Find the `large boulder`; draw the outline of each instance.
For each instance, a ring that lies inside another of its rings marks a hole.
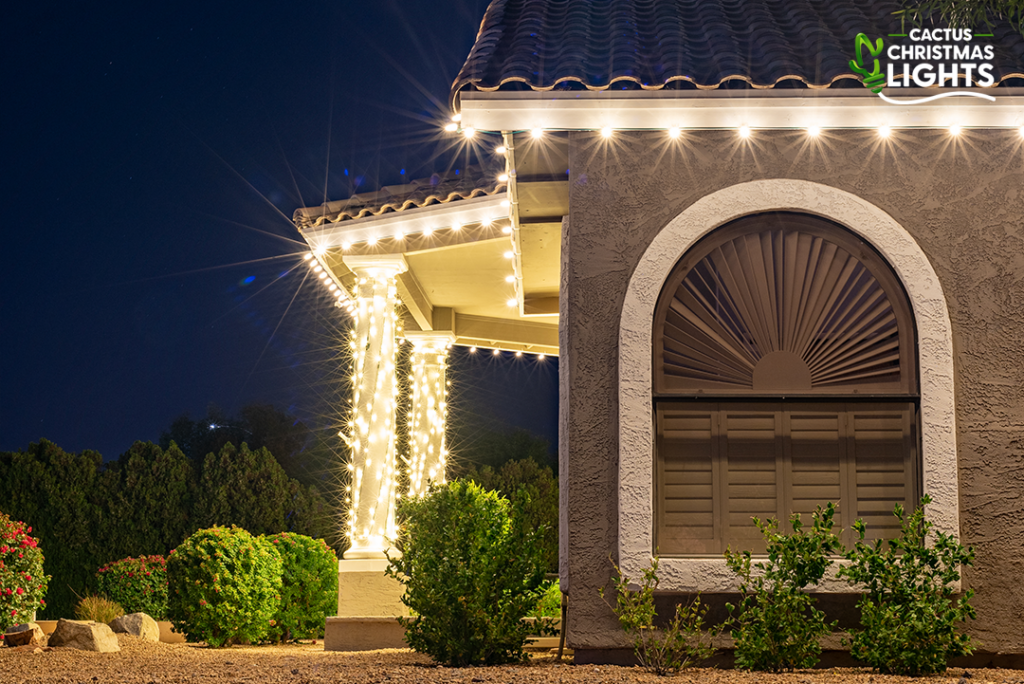
[[[39,625],[33,622],[11,626],[4,635],[4,642],[8,647],[29,646],[45,646],[47,642],[43,631]]]
[[[116,636],[108,625],[96,622],[60,619],[56,628],[49,638],[48,645],[54,647],[64,647],[101,652],[119,652],[120,648]]]
[[[126,633],[150,641],[160,641],[160,631],[158,623],[148,615],[141,612],[120,616],[109,623],[108,624],[112,631],[116,633]]]

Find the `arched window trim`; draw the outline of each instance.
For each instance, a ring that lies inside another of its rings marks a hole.
[[[908,232],[880,208],[846,191],[807,181],[780,179],[748,182],[725,188],[699,200],[676,217],[652,240],[630,279],[620,319],[619,350],[619,564],[625,574],[638,577],[653,555],[653,484],[654,432],[653,428],[652,323],[656,302],[668,276],[682,255],[704,235],[728,222],[750,214],[773,211],[797,211],[826,218],[854,232],[874,247],[893,268],[910,298],[918,334],[918,366],[923,380],[920,397],[923,487],[933,500],[928,512],[939,530],[959,538],[959,522],[952,338],[950,322],[941,285],[926,256]],[[665,558],[661,564],[661,588],[668,591],[735,591],[738,583],[721,558]],[[823,591],[849,592],[847,585],[829,576],[822,586]]]

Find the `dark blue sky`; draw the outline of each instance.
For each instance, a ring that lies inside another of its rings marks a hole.
[[[4,201],[0,312],[0,450],[20,449],[44,436],[69,450],[95,449],[113,458],[137,439],[155,440],[177,415],[187,411],[198,419],[212,401],[230,413],[250,401],[270,402],[318,425],[329,425],[334,375],[329,353],[340,315],[297,267],[303,248],[290,221],[293,209],[347,196],[354,191],[413,177],[468,163],[437,130],[445,117],[448,88],[473,43],[486,0],[339,2],[291,0],[283,2],[23,3],[7,8],[0,26],[2,75],[0,173]],[[453,370],[459,404],[506,426],[522,426],[556,441],[556,363],[519,359],[469,361],[464,355]]]

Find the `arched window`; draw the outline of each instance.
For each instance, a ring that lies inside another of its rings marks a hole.
[[[792,512],[807,514],[828,500],[839,504],[839,520],[850,542],[852,521],[863,518],[872,537],[892,537],[897,531],[891,511],[896,502],[912,508],[920,492],[918,454],[918,384],[913,319],[907,296],[891,269],[872,247],[841,226],[819,217],[775,211],[737,219],[699,240],[679,261],[666,281],[655,310],[653,338],[654,403],[656,428],[655,545],[663,555],[719,554],[728,546],[761,551],[760,538],[750,517],[787,519]]]

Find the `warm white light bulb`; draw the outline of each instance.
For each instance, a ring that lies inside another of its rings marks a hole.
[[[373,246],[371,245],[375,245],[377,241],[377,237],[375,236],[370,236],[367,240],[367,244]]]
[[[739,126],[738,132],[741,138],[746,139],[750,137],[751,131],[750,127],[746,125]]]
[[[531,130],[531,134],[534,139],[538,139],[543,136],[544,132],[542,128],[534,128]]]
[[[454,122],[459,122],[463,119],[461,113],[456,113],[458,114],[453,115],[451,119]]]
[[[500,202],[500,206],[504,208],[508,208],[510,205],[510,201],[506,199],[507,200],[503,200]]]
[[[429,227],[427,227],[422,231],[423,237],[427,237],[431,236],[433,232],[433,228]]]
[[[807,133],[812,137],[817,137],[820,135],[821,131],[820,127],[816,126],[811,126],[807,128]]]
[[[508,259],[512,259],[515,256],[513,251],[506,251],[504,254],[504,258]]]
[[[463,129],[463,134],[465,138],[469,139],[474,137],[476,133],[476,129],[472,127],[467,127]]]
[[[518,302],[515,298],[512,298],[507,301],[507,306],[511,307],[515,307],[516,306]]]
[[[515,281],[515,276],[513,275],[507,275],[505,279],[506,282],[510,283]]]
[[[351,247],[351,243],[347,242],[343,242],[342,245],[342,250],[346,251]]]
[[[477,349],[474,345],[469,348],[469,352],[472,353],[476,353]]]
[[[538,354],[537,358],[542,361],[546,359],[546,355],[543,353],[539,354]]]
[[[309,260],[313,258],[313,254],[310,252],[311,253],[306,253],[303,258],[303,259],[308,261]]]
[[[510,225],[506,225],[502,227],[502,232],[507,235],[512,233],[512,228]]]
[[[1024,138],[1024,126],[1021,126],[1018,130],[1018,132],[1021,138]]]
[[[509,174],[505,173],[503,173],[498,176],[498,181],[501,182],[507,182],[509,179]]]
[[[520,358],[523,356],[523,352],[520,350],[515,352],[515,356],[518,358]]]
[[[500,353],[500,349],[496,348],[494,349],[493,349],[492,353],[494,356],[498,356]]]
[[[961,125],[954,124],[949,126],[949,133],[953,136],[959,136],[962,131]]]
[[[891,128],[887,125],[883,125],[878,127],[878,135],[883,138],[888,138],[891,133]]]
[[[668,133],[669,137],[673,139],[677,139],[681,136],[682,132],[680,127],[673,126],[668,129]]]
[[[607,138],[605,139],[612,137],[614,131],[611,126],[606,126],[601,129],[601,133],[602,137]]]
[[[453,132],[457,131],[458,127],[459,126],[455,123],[450,123],[444,126],[444,130],[447,132]]]
[[[502,155],[506,154],[507,150],[506,146],[502,145],[499,146],[495,148],[495,153],[498,154]]]
[[[451,227],[451,231],[457,232],[461,230],[462,226],[458,223],[454,223]]]
[[[321,265],[317,264],[313,269],[315,273],[320,273],[323,271],[323,267]]]

